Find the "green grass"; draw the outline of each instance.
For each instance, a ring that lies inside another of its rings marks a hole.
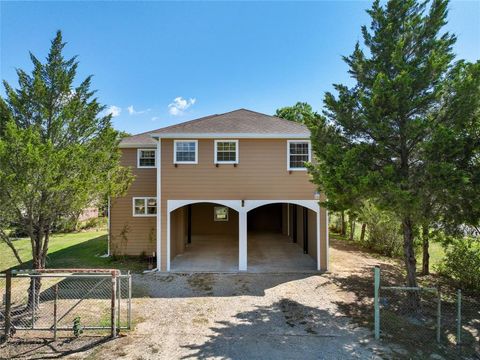
[[[105,258],[99,256],[107,253],[107,232],[104,230],[91,230],[76,233],[56,234],[51,237],[49,244],[49,250],[47,260],[47,268],[114,268],[124,270],[141,271],[147,268],[146,262],[135,257]],[[4,243],[0,243],[0,272],[10,268],[23,269],[28,269],[32,268],[32,259],[30,238],[22,238],[13,241],[13,242],[21,257],[23,264],[19,265],[10,248]]]

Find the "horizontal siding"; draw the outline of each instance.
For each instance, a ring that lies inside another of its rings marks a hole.
[[[111,204],[110,216],[111,232],[111,248],[113,254],[140,255],[143,253],[150,255],[156,250],[156,217],[134,217],[132,214],[132,197],[156,197],[156,169],[140,169],[136,167],[137,161],[137,149],[122,149],[121,165],[131,167],[135,180],[124,197],[112,199]]]
[[[201,199],[242,200],[266,199],[279,200],[300,199],[310,200],[314,198],[315,186],[310,182],[308,173],[304,171],[287,171],[287,140],[239,139],[239,164],[235,167],[229,164],[216,167],[214,163],[214,139],[200,139],[198,143],[199,149],[198,164],[178,164],[176,168],[173,163],[173,140],[162,140],[162,266],[165,270],[166,258],[166,216],[167,200],[182,199]],[[111,246],[113,254],[139,255],[143,253],[149,255],[156,250],[156,240],[155,235],[156,217],[132,217],[132,196],[156,196],[156,169],[137,169],[136,164],[137,149],[122,149],[122,165],[131,167],[135,180],[126,196],[111,200]],[[322,227],[321,234],[322,250],[326,244],[325,231],[325,210],[322,209],[321,219]],[[326,265],[325,251],[322,251],[322,266]],[[126,230],[127,241],[123,239],[122,233]]]
[[[287,171],[287,140],[239,139],[239,163],[236,168],[230,164],[215,166],[214,161],[214,139],[200,139],[198,143],[198,164],[179,164],[176,168],[173,163],[173,140],[162,140],[162,196],[167,199],[308,199],[313,199],[315,187],[309,180],[309,174],[304,171]]]

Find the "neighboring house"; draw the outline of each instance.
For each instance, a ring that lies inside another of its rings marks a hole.
[[[130,166],[136,178],[126,196],[111,200],[110,217],[110,253],[115,254],[140,255],[157,255],[157,269],[164,271],[237,271],[328,270],[328,229],[326,209],[318,207],[319,196],[309,178],[304,163],[311,160],[310,134],[305,125],[243,109],[231,112],[209,116],[126,138],[120,144],[123,165]]]

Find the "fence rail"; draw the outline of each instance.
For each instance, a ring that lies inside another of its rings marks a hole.
[[[117,270],[98,270],[59,269],[42,272],[9,271],[0,275],[0,330],[3,330],[7,338],[13,333],[24,330],[33,331],[51,331],[56,339],[58,331],[71,331],[76,335],[88,330],[109,330],[112,336],[116,336],[119,330],[131,328],[131,307],[132,281],[130,273],[122,274]]]

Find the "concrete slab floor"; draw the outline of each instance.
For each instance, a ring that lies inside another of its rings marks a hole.
[[[291,242],[287,236],[277,233],[248,233],[248,272],[285,272],[312,271],[316,270],[316,262],[311,256],[304,254],[300,245]],[[238,272],[238,242],[237,237],[221,235],[209,235],[207,236],[193,236],[191,244],[186,248],[184,253],[178,255],[171,261],[171,270],[175,272]]]

